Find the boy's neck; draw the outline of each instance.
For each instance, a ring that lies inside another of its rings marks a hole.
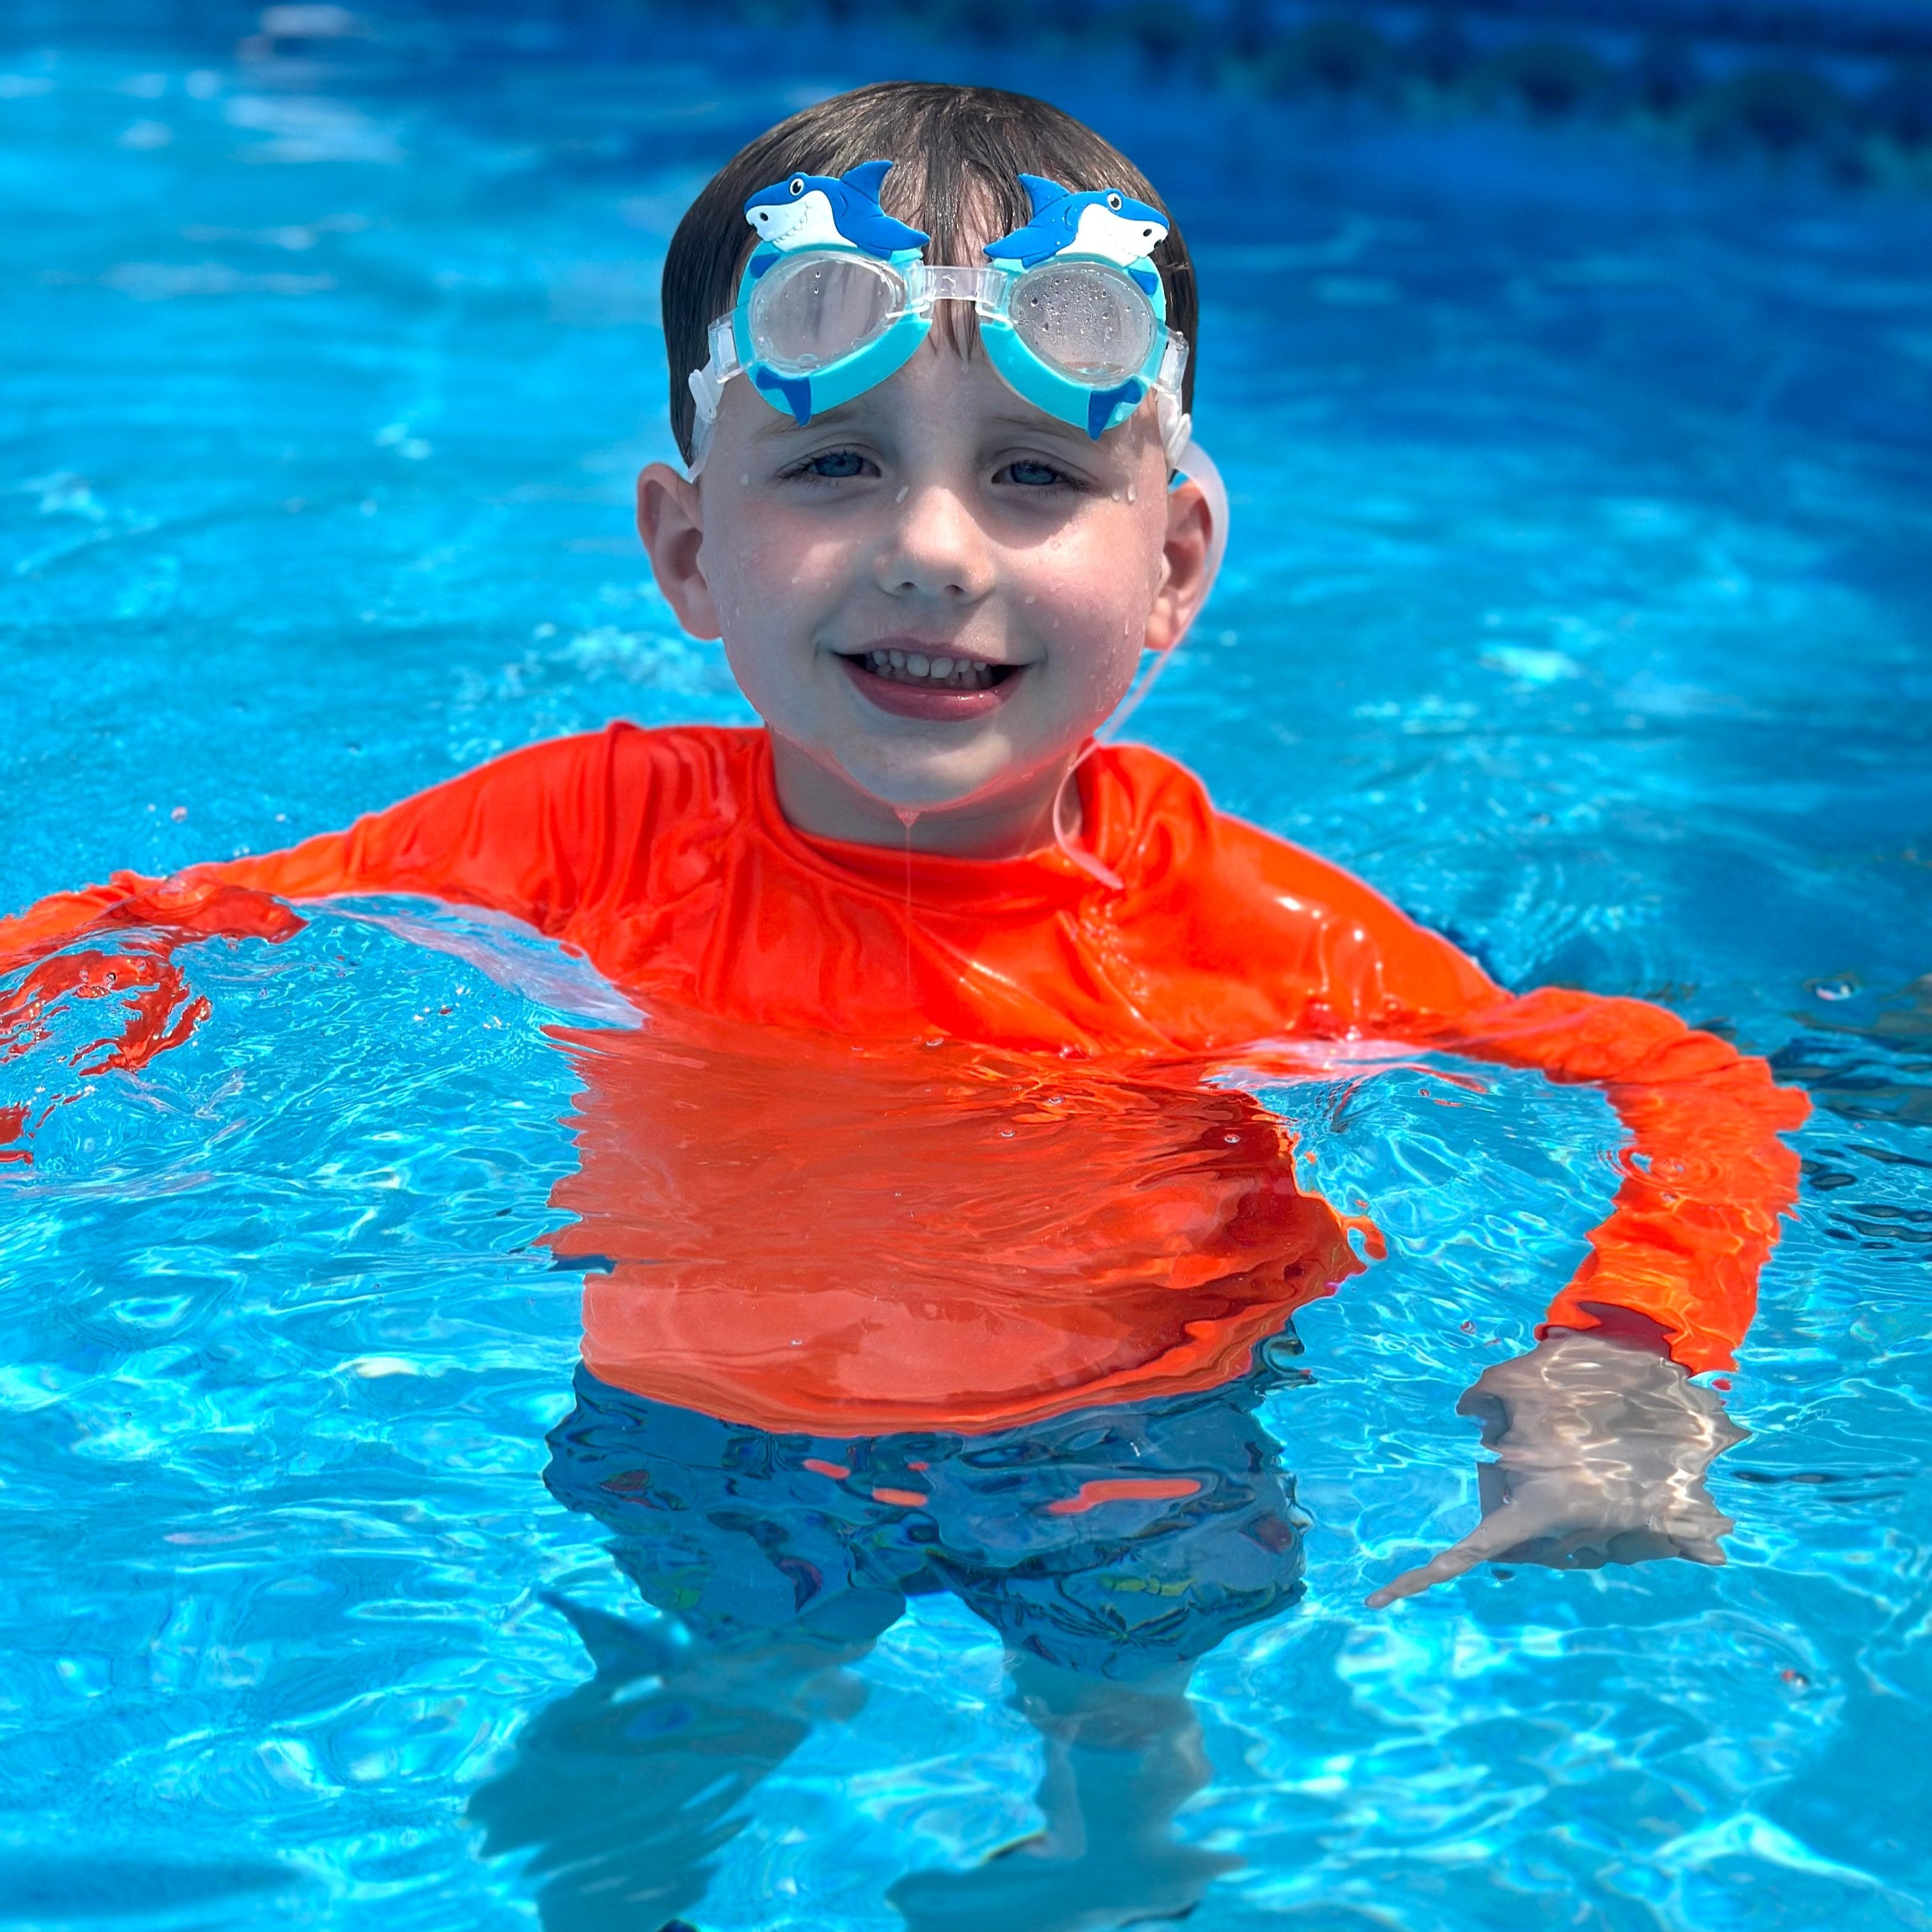
[[[1064,786],[1060,820],[1070,836],[1078,837],[1082,826],[1078,787],[1064,782],[1073,757],[1039,783],[980,803],[919,811],[908,824],[897,810],[857,788],[777,734],[768,731],[778,805],[787,821],[797,831],[820,838],[992,861],[1021,856],[1054,845],[1053,805],[1055,794]]]

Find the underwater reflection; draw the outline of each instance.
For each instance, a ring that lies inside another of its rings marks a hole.
[[[1253,1350],[1298,1308],[1360,1270],[1345,1220],[1297,1186],[1291,1138],[1280,1120],[1248,1092],[1204,1085],[1198,1064],[1066,1059],[949,1041],[854,1043],[814,1036],[764,1036],[686,1017],[638,1032],[559,1033],[584,1081],[574,1120],[580,1165],[553,1196],[574,1221],[550,1238],[560,1264],[586,1270],[584,1359],[605,1382],[682,1406],[767,1428],[848,1437],[931,1426],[970,1434],[1095,1403],[1213,1386],[1246,1370]]]
[[[580,1163],[552,1197],[572,1220],[548,1238],[560,1266],[585,1275],[576,1408],[549,1438],[551,1492],[610,1528],[615,1561],[663,1620],[642,1631],[565,1604],[596,1666],[592,1679],[534,1717],[508,1768],[471,1802],[490,1853],[524,1852],[550,1932],[664,1926],[694,1908],[748,1796],[823,1717],[849,1715],[864,1694],[851,1669],[919,1594],[950,1590],[1003,1639],[1013,1703],[1040,1731],[1042,1832],[973,1870],[904,1872],[886,1894],[913,1932],[1000,1923],[1012,1932],[1102,1928],[1186,1912],[1228,1861],[1179,1841],[1174,1814],[1210,1774],[1186,1690],[1193,1665],[1231,1632],[1286,1609],[1301,1592],[1303,1522],[1256,1405],[1282,1369],[1292,1312],[1360,1269],[1377,1237],[1297,1186],[1292,1142],[1276,1116],[1203,1064],[1064,1059],[938,1041],[886,1044],[745,1034],[658,1016],[642,1031],[557,1033],[584,1078],[574,1122]],[[1376,1609],[1496,1559],[1570,1570],[1678,1558],[1715,1566],[1732,1523],[1712,1502],[1706,1472],[1742,1432],[1670,1354],[1654,1319],[1593,1302],[1595,1328],[1549,1328],[1527,1354],[1490,1363],[1457,1406],[1483,1426],[1482,1520],[1456,1544],[1383,1582],[1366,1600]]]
[[[1186,1912],[1230,1859],[1180,1842],[1173,1816],[1210,1774],[1186,1688],[1195,1663],[1232,1631],[1284,1610],[1302,1592],[1301,1519],[1256,1405],[1280,1372],[1252,1358],[1298,1306],[1360,1269],[1342,1219],[1298,1188],[1282,1129],[1250,1095],[1201,1086],[1198,1068],[1110,1067],[934,1042],[888,1048],[788,1040],[758,1048],[685,1022],[634,1032],[562,1034],[585,1080],[575,1120],[580,1166],[556,1194],[574,1220],[550,1239],[561,1265],[586,1269],[584,1357],[572,1413],[550,1436],[549,1490],[609,1528],[614,1560],[663,1619],[642,1628],[564,1603],[596,1666],[592,1678],[535,1715],[509,1767],[471,1801],[489,1854],[522,1851],[550,1932],[661,1927],[699,1905],[712,1860],[742,1822],[742,1800],[824,1718],[849,1716],[865,1694],[851,1668],[921,1593],[951,1591],[1004,1640],[1012,1699],[1043,1738],[1042,1832],[973,1870],[909,1871],[888,1894],[910,1928],[1097,1927]]]
[[[490,1854],[524,1850],[548,1932],[658,1928],[698,1905],[715,1856],[742,1823],[742,1801],[825,1719],[851,1716],[866,1693],[851,1669],[919,1594],[950,1590],[1004,1640],[1012,1702],[1042,1736],[1042,1832],[971,1870],[910,1872],[888,1894],[914,1932],[1000,1923],[1022,1932],[1180,1915],[1234,1860],[1178,1841],[1173,1816],[1210,1775],[1186,1687],[1194,1664],[1234,1630],[1283,1611],[1302,1594],[1302,1524],[1276,1444],[1253,1414],[1268,1375],[1188,1395],[1083,1409],[978,1437],[929,1430],[839,1439],[775,1432],[702,1415],[612,1387],[580,1370],[573,1413],[550,1434],[547,1484],[560,1501],[609,1526],[614,1560],[664,1620],[641,1628],[562,1602],[596,1666],[593,1678],[538,1714],[519,1738],[514,1762],[470,1802]]]

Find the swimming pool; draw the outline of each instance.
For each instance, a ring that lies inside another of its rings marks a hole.
[[[13,227],[4,384],[8,725],[0,899],[262,849],[400,796],[497,749],[616,716],[742,721],[720,658],[676,632],[627,525],[629,477],[664,452],[655,275],[686,200],[741,139],[800,101],[904,60],[1033,86],[1093,118],[1160,178],[1187,224],[1206,290],[1199,424],[1234,492],[1236,542],[1216,600],[1138,723],[1228,808],[1307,842],[1391,892],[1514,985],[1563,981],[1659,999],[1770,1054],[1819,1103],[1801,1138],[1808,1184],[1730,1396],[1751,1435],[1712,1474],[1738,1526],[1724,1570],[1490,1570],[1380,1615],[1360,1606],[1388,1573],[1468,1526],[1474,1432],[1455,1402],[1484,1364],[1523,1345],[1616,1181],[1601,1102],[1524,1075],[1445,1096],[1426,1070],[1268,1085],[1331,1198],[1366,1204],[1390,1256],[1298,1318],[1302,1352],[1281,1346],[1225,1400],[1136,1412],[1131,1452],[1151,1467],[1212,1472],[1229,1520],[1279,1525],[1305,1564],[1305,1595],[1246,1582],[1185,1522],[1170,1568],[1081,1568],[1080,1525],[1030,1570],[998,1549],[961,1556],[951,1588],[898,1555],[880,1516],[867,1611],[884,1634],[835,1670],[770,1658],[696,1682],[623,1569],[637,1459],[610,1448],[653,1430],[651,1469],[691,1516],[727,1482],[759,1548],[801,1564],[824,1505],[794,1467],[578,1388],[580,1277],[541,1242],[557,1220],[582,1065],[557,1039],[629,1036],[607,990],[540,946],[393,904],[320,916],[287,944],[183,956],[209,1006],[194,1040],[135,1074],[88,1072],[99,1012],[82,1005],[0,1068],[34,1156],[3,1168],[9,1574],[2,1916],[11,1923],[652,1926],[675,1911],[706,1930],[1118,1923],[1133,1909],[1204,1928],[1922,1925],[1932,1919],[1925,1504],[1932,1399],[1932,204],[1802,170],[1690,165],[1611,130],[1389,118],[1154,86],[1135,64],[586,13],[568,29],[405,14],[303,47],[238,46],[253,16],[219,8],[41,10],[0,86]],[[1003,1672],[998,1619],[1056,1600],[986,1580],[1111,1578],[1114,1623],[1162,1669],[1110,1676],[1111,1651],[1015,1684]],[[1085,1858],[1044,1867],[990,1854],[1038,1831],[1071,1785],[1085,1795]],[[1028,1466],[1106,1479],[1109,1448],[1063,1430],[1004,1444]],[[742,1615],[763,1572],[699,1552]],[[956,1555],[983,1467],[964,1460],[947,1534]]]

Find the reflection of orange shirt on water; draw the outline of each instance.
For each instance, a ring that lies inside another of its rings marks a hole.
[[[1295,1190],[1286,1147],[1268,1113],[1245,1095],[1201,1083],[1214,1064],[1266,1064],[1269,1042],[1366,1037],[1436,1048],[1602,1086],[1629,1133],[1622,1184],[1586,1259],[1546,1318],[1581,1328],[1625,1309],[1655,1322],[1676,1358],[1694,1370],[1726,1364],[1753,1311],[1756,1276],[1795,1194],[1797,1159],[1778,1138],[1806,1108],[1763,1065],[1646,1003],[1550,989],[1515,998],[1357,880],[1293,846],[1214,812],[1190,775],[1148,750],[1105,749],[1080,771],[1085,841],[1124,883],[1115,892],[1050,850],[1011,861],[964,860],[806,838],[782,818],[761,731],[611,728],[526,748],[287,853],[199,868],[162,887],[128,875],[0,923],[0,967],[37,960],[44,998],[86,976],[68,941],[106,927],[282,936],[296,922],[260,897],[404,892],[512,914],[580,951],[653,1018],[644,1034],[572,1036],[584,1074],[582,1170],[557,1195],[578,1219],[558,1247],[608,1260],[586,1294],[586,1359],[606,1379],[740,1420],[841,1434],[930,1425],[985,1428],[1116,1394],[1162,1393],[1238,1372],[1254,1342],[1357,1265],[1334,1214]],[[158,1032],[171,1010],[146,956],[134,994]]]

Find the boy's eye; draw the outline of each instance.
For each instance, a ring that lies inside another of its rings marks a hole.
[[[1006,480],[1024,487],[1044,488],[1065,484],[1070,480],[1063,472],[1045,461],[1035,459],[1016,459],[1007,465],[1002,473]]]
[[[867,472],[867,460],[858,452],[850,449],[837,449],[823,452],[804,460],[788,473],[795,476],[806,476],[830,480],[842,480],[860,477]]]

